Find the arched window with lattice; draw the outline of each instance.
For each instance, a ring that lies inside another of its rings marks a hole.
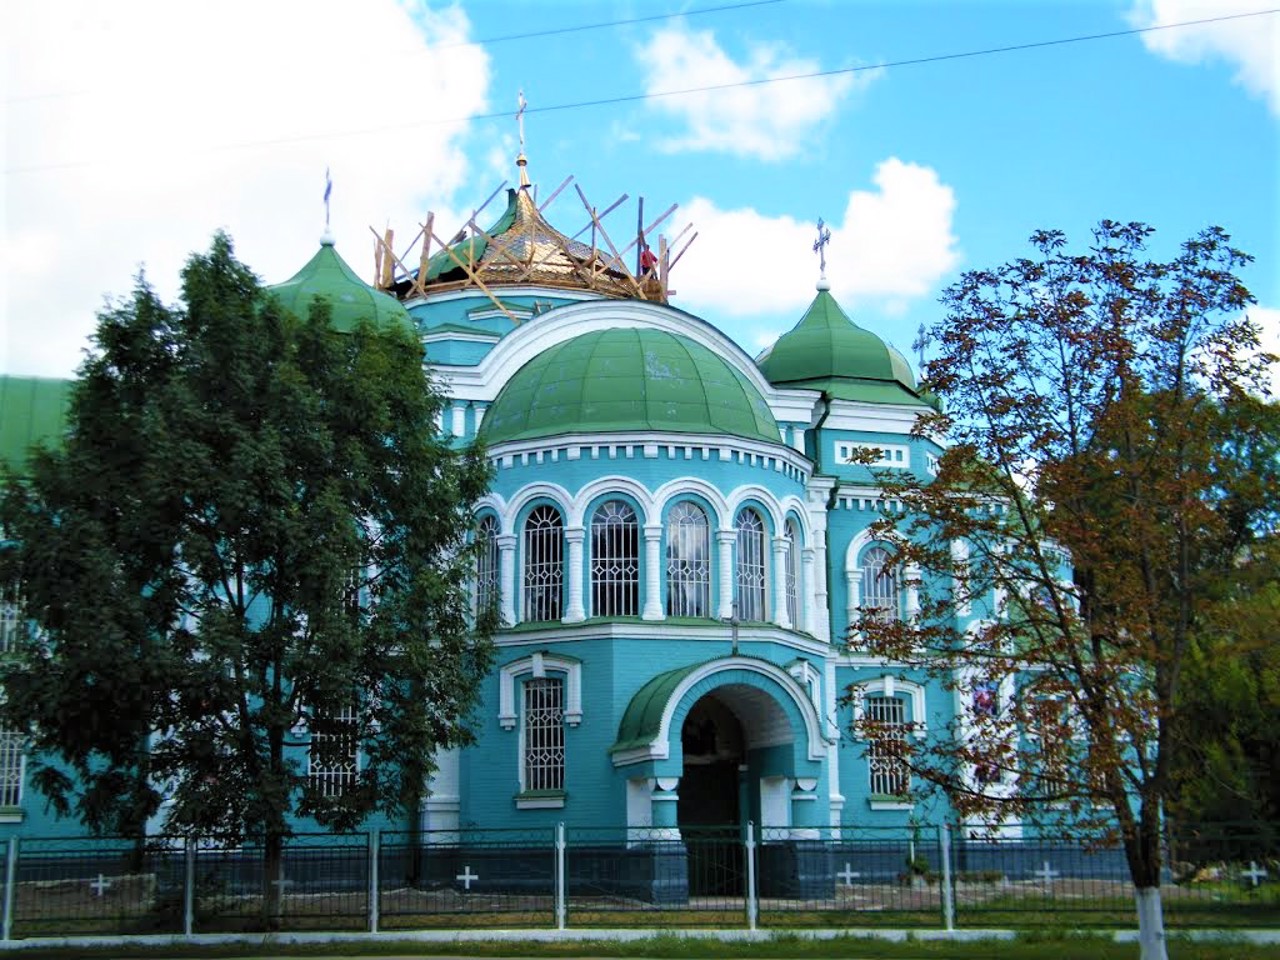
[[[900,590],[897,570],[892,564],[892,556],[886,548],[874,545],[863,554],[861,566],[861,610],[862,616],[882,622],[891,622],[900,618]]]
[[[680,501],[673,506],[668,514],[666,533],[666,568],[667,590],[666,614],[673,617],[709,617],[711,613],[711,551],[710,528],[706,512],[696,502]]]
[[[559,510],[549,505],[539,505],[532,510],[525,522],[523,533],[523,620],[528,621],[557,621],[563,617],[564,537],[563,521]]]
[[[738,513],[735,524],[737,553],[735,574],[737,611],[738,619],[745,621],[763,621],[767,619],[768,553],[766,530],[763,520],[754,509],[746,508]]]
[[[639,527],[635,511],[625,500],[609,500],[599,506],[591,519],[591,615],[598,617],[635,616],[639,614],[640,576]]]

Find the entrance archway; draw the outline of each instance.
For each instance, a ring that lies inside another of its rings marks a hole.
[[[742,877],[743,859],[739,834],[744,803],[742,771],[746,760],[746,740],[742,723],[730,707],[712,692],[700,698],[688,712],[681,729],[683,764],[677,808],[678,823],[688,851],[688,876],[690,895],[740,895],[744,888]]]

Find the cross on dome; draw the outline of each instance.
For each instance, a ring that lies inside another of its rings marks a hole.
[[[831,231],[827,228],[823,219],[819,217],[817,224],[818,239],[813,243],[813,250],[820,256],[820,277],[818,285],[819,290],[829,289],[825,273],[825,248],[831,240]]]

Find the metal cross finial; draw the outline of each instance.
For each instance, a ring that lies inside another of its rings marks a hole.
[[[818,239],[814,243],[813,248],[814,252],[818,253],[820,257],[820,265],[821,275],[825,280],[825,248],[831,239],[831,232],[825,225],[824,220],[820,217],[817,222]]]
[[[332,189],[332,182],[329,168],[326,166],[326,180],[324,193],[325,217],[325,228],[327,233],[330,226],[330,200]]]
[[[518,110],[516,116],[519,128],[519,140],[521,152],[523,152],[525,144],[523,117],[527,104],[522,89],[518,93]]]

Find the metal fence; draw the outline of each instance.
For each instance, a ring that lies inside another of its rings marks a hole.
[[[1123,850],[1111,843],[1075,835],[992,838],[953,828],[758,828],[749,825],[676,829],[615,827],[302,834],[287,838],[279,864],[268,868],[262,843],[219,847],[171,837],[9,840],[3,889],[3,939],[95,934],[182,934],[276,930],[376,930],[590,927],[927,927],[1134,926],[1133,897]],[[1161,889],[1169,927],[1280,927],[1280,851],[1274,826],[1220,825],[1170,833],[1167,881]]]

